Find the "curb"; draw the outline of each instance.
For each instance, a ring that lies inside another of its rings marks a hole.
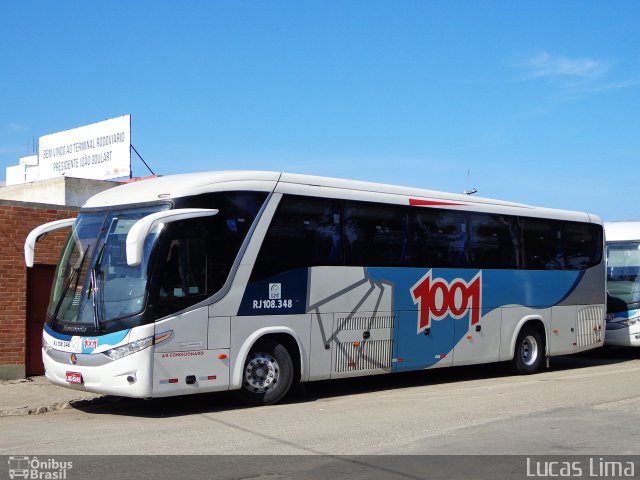
[[[67,389],[52,384],[43,376],[36,376],[22,379],[0,380],[0,417],[32,415],[58,411],[70,408],[83,408],[103,399],[104,395]]]
[[[39,406],[35,407],[31,406],[27,406],[0,410],[0,417],[21,416],[41,414],[73,408],[78,408],[87,407],[100,404],[107,401],[107,396],[88,399],[78,399],[67,401],[54,403],[50,405]]]

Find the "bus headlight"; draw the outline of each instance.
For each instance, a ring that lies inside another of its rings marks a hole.
[[[128,344],[116,347],[112,349],[102,352],[106,356],[113,360],[116,360],[137,352],[156,344],[169,340],[173,335],[173,331],[169,330],[143,339],[134,341]]]
[[[117,360],[124,357],[129,355],[140,351],[153,345],[154,341],[154,335],[146,338],[139,340],[134,341],[128,344],[116,347],[112,349],[102,352],[106,356],[113,360]]]

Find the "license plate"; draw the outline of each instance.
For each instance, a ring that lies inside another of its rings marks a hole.
[[[75,384],[82,384],[83,382],[81,373],[67,371],[66,374],[66,380],[68,383]]]

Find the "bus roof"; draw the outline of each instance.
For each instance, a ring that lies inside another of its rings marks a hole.
[[[606,239],[608,241],[640,241],[640,221],[615,221],[613,222],[608,222],[604,223]]]
[[[392,203],[399,204],[486,211],[490,212],[601,223],[599,217],[585,213],[536,207],[524,204],[453,193],[354,180],[270,171],[219,171],[183,174],[164,176],[125,184],[96,194],[87,201],[82,208],[97,208],[144,203],[166,199],[178,198],[212,192],[240,190],[273,192]]]

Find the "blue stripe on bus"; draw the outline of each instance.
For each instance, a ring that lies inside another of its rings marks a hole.
[[[482,273],[482,317],[497,308],[507,305],[520,305],[532,308],[547,308],[559,304],[573,292],[583,276],[585,272],[564,270],[489,270],[370,267],[365,269],[373,281],[385,281],[393,284],[394,298],[394,311],[416,311],[417,307],[411,296],[411,289],[430,269],[434,279],[438,278],[448,282],[459,280],[470,281],[480,272]],[[308,269],[303,268],[280,274],[264,280],[248,283],[237,315],[299,314],[307,312],[308,286]],[[340,270],[347,267],[336,267],[336,274],[340,275]]]
[[[482,318],[498,308],[508,305],[517,305],[537,309],[548,308],[559,304],[571,294],[579,283],[584,273],[577,271],[462,270],[454,269],[415,269],[367,268],[368,274],[374,282],[382,282],[393,285],[393,307],[396,318],[393,335],[394,343],[393,357],[402,357],[403,361],[395,363],[392,368],[396,371],[429,368],[443,361],[453,349],[468,333],[473,320],[471,301],[457,319],[449,312],[429,324],[429,332],[419,332],[420,312],[419,307],[411,293],[427,274],[432,285],[439,284],[439,292],[433,294],[433,298],[438,298],[435,310],[442,304],[442,290],[457,290],[456,309],[467,302],[459,297],[469,284],[480,275],[481,312],[476,321],[480,322]]]
[[[44,331],[51,336],[56,339],[64,341],[71,342],[74,338],[79,339],[78,343],[80,353],[91,353],[101,345],[116,346],[124,340],[132,329],[127,329],[100,336],[72,336],[56,332],[50,328],[46,323],[44,326]]]
[[[561,304],[577,287],[584,275],[581,271],[556,270],[552,271],[440,269],[371,267],[363,270],[362,282],[366,285],[376,285],[382,290],[390,288],[392,292],[392,308],[395,319],[392,336],[393,340],[393,371],[428,368],[442,362],[447,362],[454,347],[493,311],[504,306],[521,306],[534,309],[545,309]],[[308,314],[309,284],[309,269],[298,269],[260,281],[250,283],[245,291],[238,315]],[[351,288],[343,291],[337,290],[329,300],[340,302],[339,298],[345,294],[345,302],[353,301]],[[339,276],[344,275],[344,267],[337,267],[334,273]],[[443,295],[448,298],[444,301],[447,307],[443,307]],[[334,287],[340,289],[339,279]]]
[[[375,267],[366,269],[374,281],[386,281],[394,284],[394,304],[395,310],[416,310],[416,306],[411,296],[411,289],[417,281],[431,270],[433,278],[441,278],[449,283],[459,279],[469,282],[480,272],[482,272],[482,316],[486,315],[497,308],[507,305],[518,305],[534,308],[548,308],[559,304],[573,292],[583,276],[583,271],[558,270],[554,271],[546,270],[534,271],[528,270],[475,270],[453,269],[404,269]]]
[[[127,336],[130,333],[131,329],[118,331],[100,336],[81,337],[81,353],[91,353],[99,347],[105,345],[115,347],[119,345]]]
[[[308,268],[302,268],[283,273],[264,280],[249,283],[244,293],[238,315],[246,315],[301,314],[306,312],[308,276]]]
[[[65,341],[71,341],[72,337],[71,335],[62,334],[54,331],[45,323],[44,327],[44,331],[51,336],[56,339],[62,340]]]

